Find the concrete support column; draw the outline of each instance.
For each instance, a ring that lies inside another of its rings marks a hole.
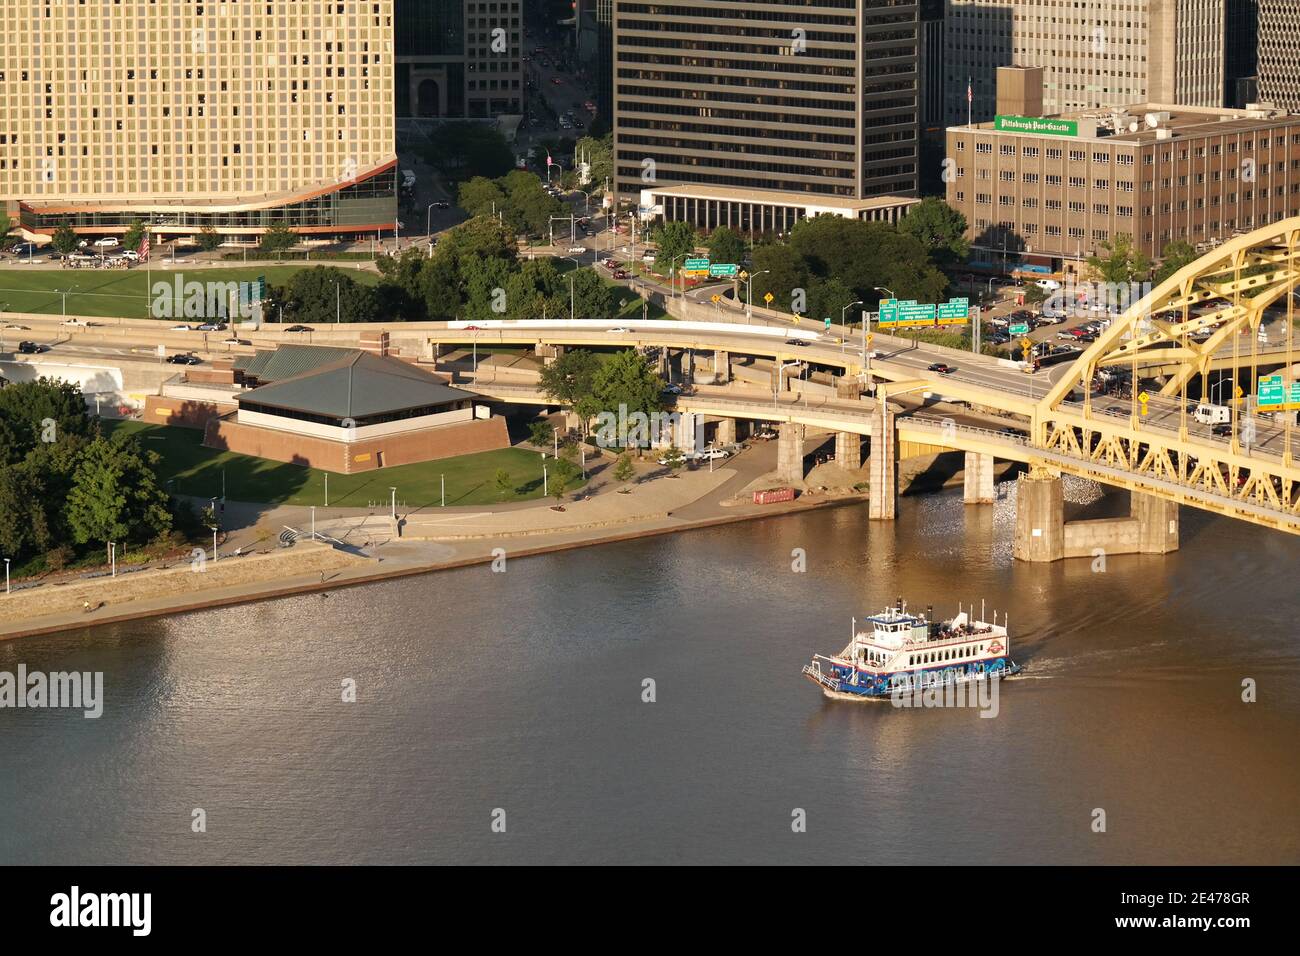
[[[803,475],[804,441],[805,429],[803,425],[792,423],[782,423],[779,427],[777,475],[780,481],[793,484],[802,483]]]
[[[964,503],[991,503],[994,499],[994,456],[966,451],[964,469]]]
[[[722,418],[717,424],[715,443],[720,446],[730,445],[736,443],[737,439],[737,424],[735,419],[727,418]]]
[[[1138,521],[1138,552],[1145,554],[1164,554],[1179,549],[1179,511],[1177,503],[1152,495],[1135,492],[1131,493],[1131,517]]]
[[[896,518],[898,448],[895,424],[895,415],[886,402],[879,402],[879,411],[873,420],[869,465],[869,519],[892,520]]]
[[[1031,562],[1051,562],[1063,559],[1065,539],[1061,478],[1032,467],[1030,473],[1019,478],[1017,487],[1016,526],[1013,554],[1016,559]]]
[[[690,453],[700,450],[698,440],[698,430],[701,423],[698,414],[686,412],[680,413],[676,423],[674,438],[674,442],[683,452]]]
[[[836,436],[835,451],[836,463],[843,469],[849,471],[857,471],[861,465],[861,450],[862,436],[856,433],[848,432],[838,432]]]
[[[731,382],[730,369],[729,352],[719,350],[715,350],[713,358],[713,364],[715,379],[718,384],[725,384]]]

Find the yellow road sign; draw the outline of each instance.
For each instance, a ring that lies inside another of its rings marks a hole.
[[[770,304],[774,299],[774,295],[770,292],[764,294],[764,301]]]
[[[711,301],[718,304],[721,300],[721,296],[717,294],[711,295]]]

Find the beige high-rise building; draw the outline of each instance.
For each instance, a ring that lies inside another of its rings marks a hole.
[[[281,221],[303,233],[371,232],[394,228],[396,197],[392,0],[208,0],[3,0],[0,4],[0,200],[28,234],[49,234],[65,221],[83,233],[117,233],[139,217],[158,235],[192,233],[210,225],[225,233],[255,234]]]
[[[997,66],[1045,67],[1043,112],[1047,115],[1082,109],[1106,108],[1155,101],[1207,107],[1223,106],[1225,91],[1226,0],[946,0],[944,67],[948,125],[967,122],[968,106],[965,94],[969,82],[973,95],[970,113],[977,122],[994,117]]]

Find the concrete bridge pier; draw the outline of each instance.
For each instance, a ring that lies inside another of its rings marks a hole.
[[[896,518],[897,504],[898,445],[895,424],[895,414],[886,402],[879,402],[879,411],[873,424],[870,448],[869,469],[869,519],[892,520]]]
[[[781,423],[779,429],[777,471],[778,478],[781,482],[797,484],[803,481],[803,470],[805,425],[793,423]]]
[[[716,384],[725,384],[729,383],[731,379],[730,372],[730,361],[729,352],[715,349],[713,357],[713,366]]]
[[[1031,466],[1030,472],[1019,477],[1017,489],[1016,522],[1013,554],[1016,559],[1031,562],[1050,562],[1061,560],[1065,555],[1065,532],[1061,478],[1037,466]]]
[[[1138,552],[1144,554],[1163,554],[1179,550],[1179,521],[1178,504],[1156,496],[1131,492],[1131,504],[1130,515],[1138,523]]]
[[[716,445],[723,446],[735,444],[737,440],[737,423],[735,419],[729,418],[723,418],[718,421],[714,440]]]
[[[992,503],[995,497],[994,480],[994,457],[989,454],[966,452],[964,466],[964,503]]]
[[[856,433],[848,432],[838,432],[836,436],[835,449],[835,459],[840,468],[849,471],[857,471],[861,466],[861,454],[862,436]]]
[[[673,441],[682,452],[691,453],[701,450],[697,441],[701,420],[697,414],[688,412],[682,412],[677,419]]]

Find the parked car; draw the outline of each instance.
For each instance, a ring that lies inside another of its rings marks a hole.
[[[776,439],[778,436],[776,432],[766,428],[754,433],[751,437],[755,440],[762,441],[767,441]]]
[[[702,461],[715,460],[723,460],[731,456],[731,451],[725,448],[715,447],[711,448],[707,448],[696,454],[697,459]]]
[[[75,327],[86,327],[87,323],[82,320],[73,318],[63,320],[60,324],[64,326]]]
[[[104,237],[94,242],[94,246],[97,248],[104,249],[115,248],[120,245],[119,240],[113,237]]]
[[[617,280],[626,280],[630,278],[630,274],[625,271],[621,270],[613,270],[612,277]]]
[[[4,329],[9,330],[29,330],[29,327],[18,324],[10,323],[4,326]]]
[[[222,344],[231,345],[249,345],[252,343],[248,340],[244,340],[234,336],[224,339]]]
[[[663,392],[668,394],[679,395],[683,393],[683,387],[677,384],[669,384],[664,387]]]

